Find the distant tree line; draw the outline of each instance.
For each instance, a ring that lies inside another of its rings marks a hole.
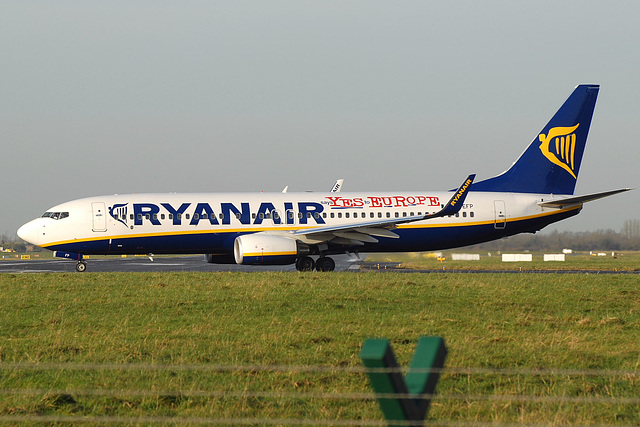
[[[503,239],[472,246],[471,249],[489,251],[526,251],[560,251],[564,249],[571,249],[577,251],[589,251],[594,250],[607,251],[640,250],[640,220],[626,220],[620,232],[609,229],[586,232],[560,232],[556,230],[546,234],[522,234]]]
[[[0,237],[0,247],[6,250],[9,249],[18,252],[24,252],[26,249],[26,243],[17,237],[12,237],[3,233]]]

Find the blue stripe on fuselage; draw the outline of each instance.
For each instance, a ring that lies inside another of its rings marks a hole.
[[[552,223],[578,214],[581,208],[577,208],[549,215],[520,220],[509,221],[504,229],[496,229],[493,223],[436,227],[427,226],[405,227],[393,230],[401,238],[395,239],[379,237],[379,242],[351,248],[363,252],[424,251],[443,249],[470,245],[501,238],[525,232],[535,232]],[[77,241],[51,245],[46,249],[88,254],[102,255],[137,254],[173,254],[232,253],[234,240],[239,236],[253,233],[234,231],[225,232],[194,233],[125,237],[95,240]],[[350,248],[346,246],[338,246],[329,252],[341,253]]]

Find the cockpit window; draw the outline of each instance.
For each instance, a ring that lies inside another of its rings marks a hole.
[[[46,212],[41,216],[44,218],[51,218],[56,220],[63,219],[69,217],[69,212]]]

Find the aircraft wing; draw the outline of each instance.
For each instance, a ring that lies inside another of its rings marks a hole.
[[[299,230],[292,233],[293,237],[309,243],[315,244],[325,242],[348,245],[362,245],[366,243],[378,243],[376,237],[399,238],[397,234],[390,231],[398,225],[418,221],[426,220],[456,214],[462,207],[475,176],[473,173],[467,177],[463,183],[455,192],[449,201],[440,211],[430,214],[398,218],[381,219],[363,222]]]
[[[591,194],[587,195],[571,197],[555,200],[540,202],[537,204],[542,207],[562,208],[570,206],[576,205],[595,200],[613,195],[624,192],[632,190],[632,188],[622,188],[624,189],[613,190],[605,192]]]

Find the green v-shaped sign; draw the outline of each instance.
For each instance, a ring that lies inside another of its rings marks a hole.
[[[390,426],[394,425],[393,421],[402,421],[402,426],[411,425],[422,426],[430,405],[447,353],[443,338],[439,337],[421,337],[419,341],[407,374],[403,376],[388,339],[368,339],[364,342],[360,356],[367,370],[367,374],[376,395],[381,408]]]

